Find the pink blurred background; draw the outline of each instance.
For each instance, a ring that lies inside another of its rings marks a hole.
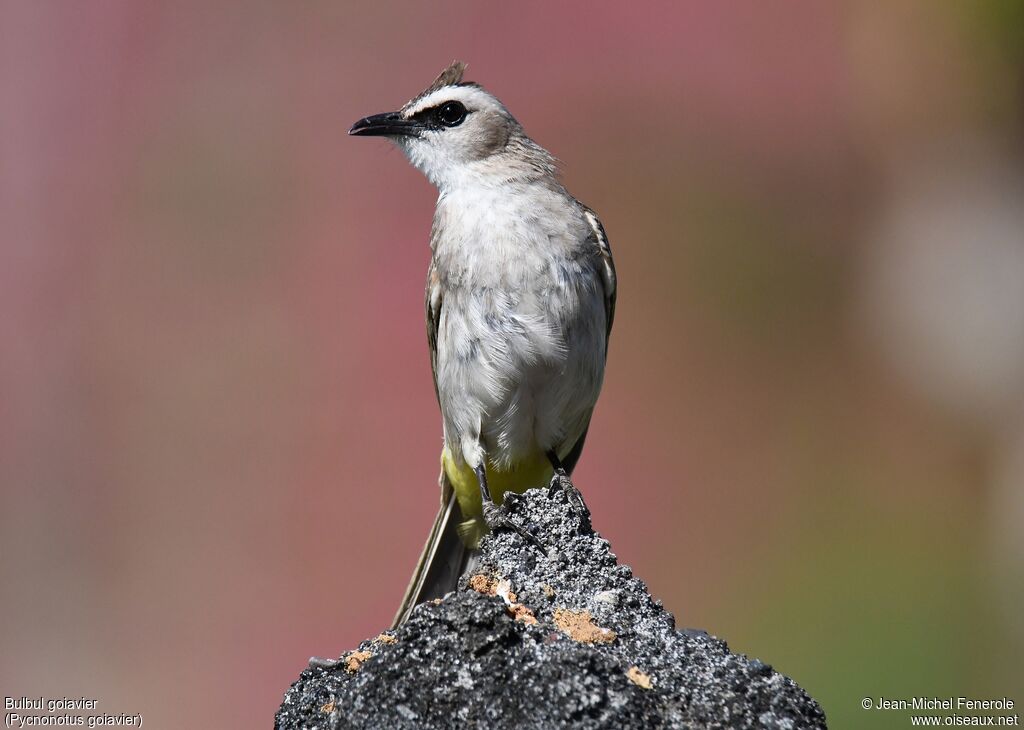
[[[577,474],[599,529],[684,626],[702,627],[792,676],[821,702],[833,726],[907,727],[905,714],[864,714],[862,696],[1023,696],[1024,496],[1024,6],[1016,2],[906,3],[399,3],[7,2],[0,7],[0,694],[95,697],[106,712],[142,712],[146,727],[265,727],[309,654],[336,655],[387,627],[436,509],[440,426],[426,352],[422,300],[434,190],[386,142],[345,137],[357,117],[398,107],[455,57],[506,103],[534,138],[563,160],[566,186],[601,215],[615,251],[621,290],[605,388]]]

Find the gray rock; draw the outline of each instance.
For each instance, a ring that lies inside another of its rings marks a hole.
[[[358,651],[341,657],[337,667],[308,667],[288,691],[276,716],[277,730],[356,728],[644,728],[826,728],[825,717],[818,704],[794,682],[758,660],[731,653],[724,642],[698,630],[676,630],[674,619],[625,565],[619,565],[607,541],[591,531],[586,516],[575,513],[562,491],[532,490],[520,497],[510,495],[506,502],[512,518],[532,531],[548,549],[546,556],[511,532],[499,532],[482,540],[479,577],[439,601],[420,605],[403,627],[361,644]]]

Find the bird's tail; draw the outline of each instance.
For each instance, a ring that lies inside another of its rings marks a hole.
[[[394,620],[392,627],[396,628],[406,621],[415,606],[425,601],[440,597],[457,588],[459,580],[471,567],[476,550],[467,547],[459,533],[464,530],[462,513],[453,489],[443,469],[440,478],[442,494],[441,505],[433,526]]]

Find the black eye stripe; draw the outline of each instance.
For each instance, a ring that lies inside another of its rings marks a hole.
[[[456,100],[449,100],[436,106],[421,110],[411,117],[422,123],[430,129],[438,130],[458,126],[464,121],[466,116],[470,113],[462,103]]]

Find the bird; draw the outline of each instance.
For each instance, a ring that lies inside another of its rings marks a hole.
[[[431,255],[425,291],[426,328],[435,391],[442,419],[441,506],[393,625],[405,623],[415,605],[448,593],[469,570],[480,538],[490,530],[510,529],[537,545],[540,541],[528,528],[518,524],[500,507],[505,493],[562,485],[571,495],[575,490],[569,478],[581,454],[604,377],[617,293],[616,273],[606,232],[594,211],[574,198],[561,183],[555,157],[529,137],[505,105],[478,83],[463,81],[466,63],[453,60],[430,85],[396,111],[363,117],[350,128],[349,135],[387,137],[439,191],[430,234]]]

